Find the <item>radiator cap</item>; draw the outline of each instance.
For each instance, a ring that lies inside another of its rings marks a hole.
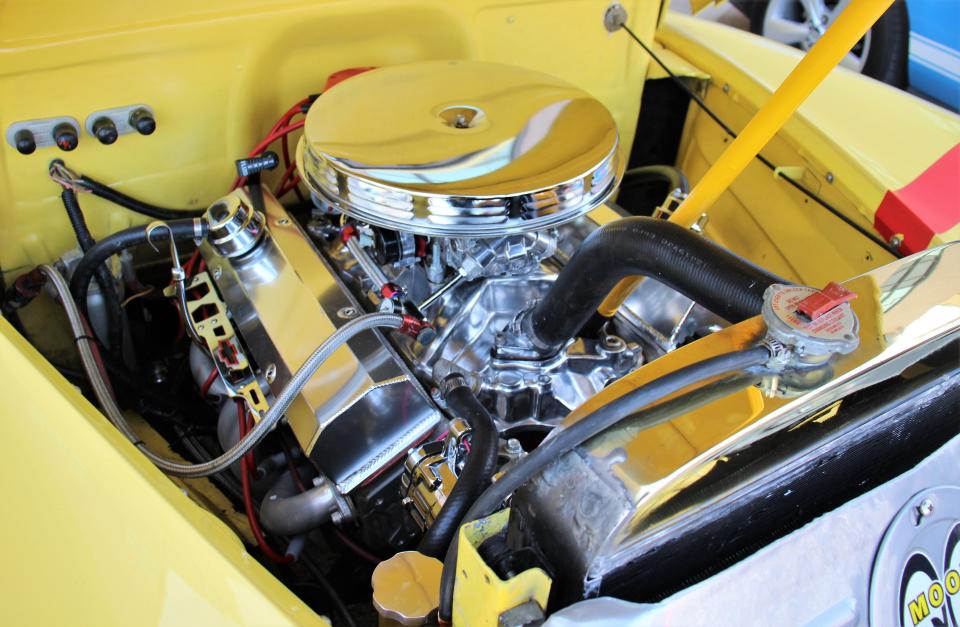
[[[317,99],[308,112],[296,159],[305,182],[318,198],[351,217],[376,226],[425,235],[455,237],[492,237],[553,227],[573,219],[600,205],[614,190],[623,172],[616,124],[606,107],[581,89],[543,73],[506,65],[474,61],[431,61],[376,69],[347,79]]]
[[[766,289],[763,296],[762,316],[768,328],[768,334],[774,339],[791,348],[801,361],[811,364],[816,364],[836,354],[849,354],[859,346],[859,320],[849,303],[856,295],[835,284],[830,284],[825,292],[808,286],[774,284]],[[804,313],[809,302],[827,304],[813,319]],[[838,289],[847,293],[843,296],[832,296]]]

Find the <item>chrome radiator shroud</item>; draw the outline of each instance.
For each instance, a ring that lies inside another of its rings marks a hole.
[[[671,421],[644,429],[628,420],[554,463],[519,492],[512,503],[534,525],[537,536],[551,538],[544,551],[567,571],[558,589],[567,600],[607,593],[648,602],[670,592],[662,561],[674,555],[678,565],[704,559],[715,567],[721,560],[736,559],[756,544],[746,543],[765,521],[764,514],[782,501],[796,504],[798,480],[818,476],[839,465],[832,460],[857,459],[861,465],[845,466],[823,490],[836,491],[870,479],[850,475],[866,468],[874,450],[899,450],[905,460],[911,447],[931,451],[960,430],[954,414],[932,411],[940,397],[956,398],[958,380],[956,351],[960,336],[960,243],[954,243],[900,260],[843,283],[859,297],[851,303],[862,324],[860,348],[830,365],[826,378],[809,391],[766,388],[772,397],[755,387],[677,413]],[[713,353],[745,345],[764,334],[763,322],[757,317],[721,331],[661,358],[646,368],[667,371],[702,358],[704,350]],[[612,385],[568,418],[568,423],[641,383],[644,369]],[[868,401],[901,388],[907,390],[891,406],[857,409],[857,392],[868,389]],[[697,530],[713,521],[727,521],[734,511],[740,511],[737,533],[698,535]],[[684,570],[673,579],[674,589],[689,585],[697,573]],[[736,508],[751,502],[759,503],[749,516]],[[935,354],[943,372],[927,361]],[[885,458],[888,469],[902,458]],[[686,545],[687,554],[670,552]]]
[[[337,351],[310,381],[286,414],[288,421],[301,447],[318,468],[335,483],[340,494],[348,493],[392,461],[399,459],[436,426],[441,417],[432,400],[380,332],[361,334]],[[271,389],[279,392],[318,344],[362,310],[294,220],[269,192],[264,193],[266,227],[262,242],[248,254],[229,260],[207,241],[200,248],[211,275],[251,356]],[[244,197],[247,206],[254,205]]]

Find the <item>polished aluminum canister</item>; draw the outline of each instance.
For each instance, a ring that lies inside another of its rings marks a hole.
[[[297,157],[302,177],[316,196],[349,216],[380,227],[426,235],[452,237],[491,237],[552,227],[578,217],[602,203],[614,190],[623,172],[616,123],[605,106],[585,92],[557,78],[526,69],[476,61],[433,61],[376,69],[336,85],[315,102],[308,113]]]

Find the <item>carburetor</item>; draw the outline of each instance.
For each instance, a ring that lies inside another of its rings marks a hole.
[[[549,286],[553,271],[549,266],[568,223],[601,204],[614,189],[623,171],[616,124],[604,106],[586,93],[558,79],[521,68],[471,61],[421,63],[373,70],[337,85],[314,104],[307,117],[297,159],[317,206],[310,229],[341,277],[370,308],[414,310],[433,321],[436,338],[428,342],[397,342],[397,348],[424,383],[434,383],[437,365],[449,362],[478,381],[478,395],[506,427],[550,425],[614,379],[637,367],[643,359],[639,347],[608,330],[601,337],[578,340],[550,359],[519,357],[494,352],[502,332],[518,312],[530,306]],[[386,100],[398,104],[386,110],[380,104]]]
[[[639,344],[620,337],[612,326],[591,337],[576,338],[555,355],[512,355],[499,351],[504,331],[519,312],[528,308],[550,287],[556,268],[554,257],[566,233],[565,226],[606,201],[624,173],[617,126],[608,110],[589,94],[556,78],[526,69],[473,61],[434,61],[373,70],[353,77],[327,91],[309,110],[297,154],[298,167],[316,205],[307,229],[337,274],[364,309],[411,313],[432,322],[432,331],[413,340],[391,336],[393,347],[425,386],[434,389],[449,372],[461,373],[474,384],[474,392],[508,438],[500,451],[503,463],[523,453],[514,435],[530,429],[542,434],[597,391],[643,362]],[[466,424],[453,419],[444,437],[413,446],[406,456],[400,491],[419,528],[428,528],[454,486],[471,437]]]

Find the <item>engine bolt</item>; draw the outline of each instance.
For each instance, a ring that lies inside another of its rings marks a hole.
[[[624,341],[620,338],[616,336],[612,335],[608,335],[604,337],[603,342],[605,348],[610,351],[621,351],[625,349],[626,345]]]
[[[267,366],[265,373],[265,378],[268,384],[271,384],[275,381],[277,373],[277,369],[276,364],[272,363]]]
[[[344,307],[338,310],[337,316],[342,319],[349,320],[355,318],[358,314],[356,308],[347,306],[349,307]]]

